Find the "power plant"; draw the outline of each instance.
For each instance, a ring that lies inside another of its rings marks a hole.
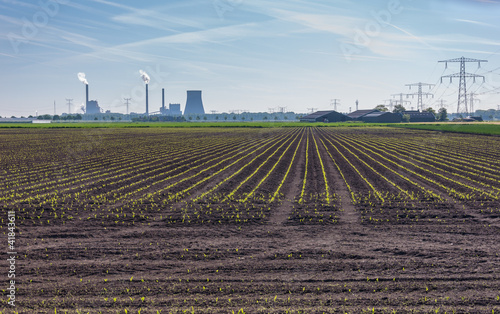
[[[187,91],[187,97],[186,106],[184,111],[184,115],[197,114],[205,114],[201,96],[202,91],[198,90],[189,90],[191,91]]]
[[[186,106],[184,111],[184,115],[203,115],[205,112],[202,100],[202,90],[188,90],[187,95]],[[78,73],[78,78],[86,87],[86,91],[85,114],[98,114],[103,112],[96,100],[89,100],[89,85],[85,73]],[[160,113],[161,115],[176,116],[182,116],[181,105],[177,103],[170,103],[167,109],[165,105],[165,90],[163,87],[162,92],[162,104],[160,111],[151,113],[154,114]],[[150,77],[145,71],[141,70],[139,72],[142,79],[145,84],[145,113],[147,117],[150,114],[149,109],[149,87]],[[131,99],[132,98],[124,98],[127,102],[127,115],[128,113],[128,105]],[[111,113],[108,109],[107,113]]]

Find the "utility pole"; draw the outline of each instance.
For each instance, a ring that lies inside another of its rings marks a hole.
[[[454,77],[458,77],[460,79],[459,88],[457,108],[457,114],[464,113],[469,114],[467,99],[466,78],[473,78],[474,82],[477,77],[482,77],[484,82],[486,77],[470,73],[466,73],[465,66],[467,62],[478,62],[478,68],[480,68],[480,63],[489,61],[485,60],[472,59],[463,57],[460,58],[452,59],[440,61],[438,62],[445,62],[445,68],[447,68],[448,62],[460,62],[460,72],[449,75],[443,76],[441,78],[441,84],[443,77],[450,77],[450,83],[452,82]]]
[[[340,105],[340,99],[331,99],[331,101],[330,105],[333,105],[334,106],[334,110],[337,111],[337,105]]]
[[[129,112],[129,105],[131,98],[124,98],[124,99],[126,102],[127,110],[126,108],[126,113],[128,116]]]
[[[54,99],[54,115],[56,115],[56,102]]]
[[[68,106],[68,112],[69,110],[68,114],[71,114],[71,108],[73,99],[66,99]]]
[[[268,110],[269,114],[273,114],[275,112],[275,108],[268,108]]]
[[[418,92],[410,94],[407,94],[407,96],[412,96],[412,98],[416,95],[418,96],[417,109],[422,111],[424,110],[423,105],[422,96],[424,96],[425,95],[427,99],[429,95],[430,96],[434,97],[433,93],[425,92],[425,94],[422,90],[423,85],[424,86],[428,86],[430,91],[430,89],[435,85],[433,84],[423,83],[419,82],[419,83],[410,84],[406,84],[406,87],[407,85],[411,91],[411,86],[417,86],[418,88]]]
[[[400,98],[399,102],[398,100],[394,101],[397,103],[395,104],[399,104],[403,106],[404,106],[405,103],[412,103],[409,101],[403,100],[403,96],[406,95],[407,97],[409,96],[403,93],[399,93],[401,94],[393,94],[392,96],[394,97],[399,96]]]

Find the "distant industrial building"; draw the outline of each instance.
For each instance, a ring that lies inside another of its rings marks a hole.
[[[162,89],[162,106],[160,109],[160,114],[162,115],[177,116],[181,116],[182,114],[180,107],[180,104],[169,104],[169,108],[166,108],[165,105],[165,89]]]
[[[424,112],[416,111],[407,111],[403,112],[403,115],[409,115],[410,119],[408,120],[411,122],[433,122],[437,121],[433,113],[425,111]]]
[[[182,115],[182,112],[180,108],[182,106],[179,104],[169,104],[169,108],[167,108],[164,106],[160,109],[160,113],[163,115],[178,116]]]
[[[205,114],[205,111],[203,106],[202,97],[201,98],[202,91],[196,90],[190,90],[192,91],[187,91],[187,97],[186,106],[184,111],[184,115],[201,115]]]
[[[366,123],[400,123],[402,120],[402,115],[398,113],[386,112],[377,112],[379,111],[371,113],[361,116],[361,120]]]
[[[351,120],[351,118],[341,113],[339,113],[335,111],[319,111],[314,113],[313,113],[303,117],[299,120],[302,122],[342,122]]]
[[[348,114],[347,116],[353,120],[363,121],[362,120],[362,118],[367,115],[370,114],[380,112],[379,110],[374,109],[371,109],[367,110],[357,110],[353,112]]]

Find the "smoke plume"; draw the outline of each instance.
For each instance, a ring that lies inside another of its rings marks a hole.
[[[148,84],[150,82],[150,78],[148,74],[145,71],[141,70],[139,72],[141,76],[141,77],[146,84]]]
[[[88,81],[87,81],[85,73],[80,72],[79,74],[78,72],[78,78],[80,81],[86,85],[88,85]]]

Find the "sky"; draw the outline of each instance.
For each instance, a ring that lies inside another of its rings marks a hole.
[[[171,0],[167,1],[105,0],[42,0],[36,1],[0,0],[0,87],[0,116],[24,116],[49,113],[56,114],[80,112],[85,100],[85,88],[78,78],[78,73],[85,73],[89,84],[90,99],[96,99],[104,110],[126,113],[125,98],[131,98],[129,112],[145,112],[145,89],[140,70],[145,71],[151,78],[149,85],[149,112],[157,111],[161,105],[161,89],[165,88],[166,103],[179,103],[184,110],[187,90],[201,90],[205,111],[227,112],[238,110],[253,112],[270,112],[281,106],[297,113],[334,109],[332,99],[338,99],[337,111],[354,112],[356,99],[360,109],[368,109],[401,97],[395,95],[403,93],[406,109],[417,109],[417,97],[405,95],[415,93],[419,88],[405,84],[426,83],[422,91],[435,95],[423,98],[424,106],[438,109],[442,103],[451,112],[457,112],[459,78],[440,78],[460,72],[460,62],[437,62],[464,57],[489,62],[466,62],[466,73],[485,76],[467,79],[467,91],[475,93],[474,109],[498,109],[500,99],[500,0],[362,0],[358,1],[336,0]]]

